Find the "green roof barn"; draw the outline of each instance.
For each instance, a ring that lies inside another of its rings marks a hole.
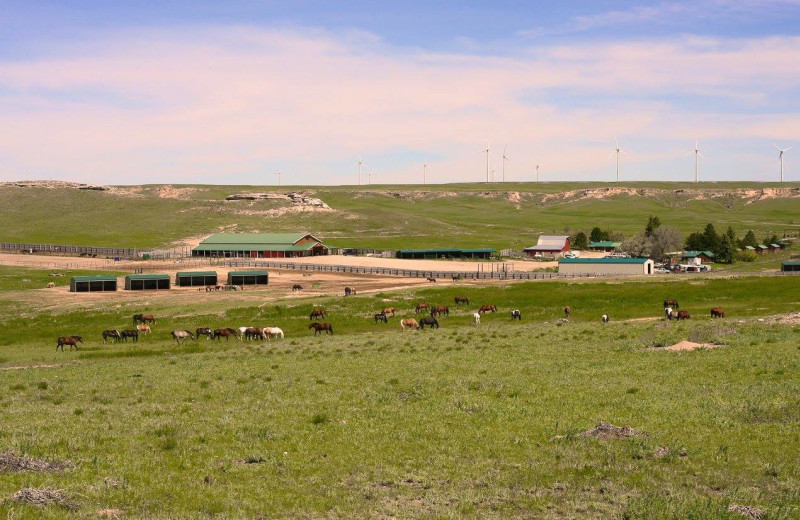
[[[117,277],[110,275],[97,275],[95,276],[75,276],[71,278],[70,285],[70,292],[92,292],[117,291]]]
[[[216,257],[271,258],[280,258],[325,255],[329,254],[329,248],[313,235],[306,233],[217,233],[207,238],[192,250],[192,256],[199,257]]]

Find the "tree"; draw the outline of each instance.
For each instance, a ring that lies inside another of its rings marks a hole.
[[[735,233],[731,226],[729,224],[729,226],[725,234],[725,235],[729,237],[731,241],[731,243],[735,245],[737,242]]]
[[[584,250],[588,248],[588,242],[586,234],[582,231],[577,232],[571,240],[571,247],[580,250]]]
[[[708,223],[703,233],[703,246],[702,250],[707,250],[712,252],[716,255],[718,254],[721,242],[721,238],[717,233],[712,223]]]
[[[645,236],[649,237],[653,236],[653,232],[661,226],[661,223],[659,217],[650,215],[645,230]]]
[[[703,234],[698,232],[694,232],[689,235],[686,239],[685,245],[685,249],[694,251],[705,250],[705,239]]]
[[[774,243],[776,243],[780,241],[779,237],[776,236],[778,235],[773,234],[772,236],[764,239],[763,244],[763,245],[768,246],[769,246]]]
[[[621,250],[633,257],[648,257],[650,253],[651,240],[643,234],[640,235],[636,235],[624,241],[621,246]]]
[[[609,231],[603,231],[597,226],[591,230],[590,235],[590,242],[596,242],[605,241],[609,240]]]
[[[663,226],[655,229],[653,235],[650,237],[651,243],[650,249],[651,255],[654,259],[662,260],[666,253],[679,249],[683,243],[682,235],[674,228],[667,226]]]
[[[724,263],[733,263],[736,252],[736,248],[734,240],[726,233],[720,242],[719,248],[716,254],[716,261]]]
[[[749,230],[744,237],[738,244],[740,248],[745,249],[747,245],[755,248],[758,244],[755,234],[753,230]]]

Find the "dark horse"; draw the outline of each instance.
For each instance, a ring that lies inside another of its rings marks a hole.
[[[356,294],[356,290],[353,288],[349,287],[345,287],[344,292],[346,297],[347,296],[354,295]]]
[[[309,325],[309,329],[314,329],[314,335],[316,335],[323,332],[323,331],[327,331],[329,334],[333,334],[333,329],[330,323],[325,322],[321,323],[314,322]]]
[[[462,303],[466,304],[469,304],[469,299],[466,297],[461,297],[457,296],[454,298],[456,306],[457,305]]]
[[[491,311],[491,312],[496,313],[497,309],[495,305],[491,304],[492,305],[484,305],[480,307],[478,312],[481,314]]]
[[[127,338],[131,337],[134,342],[138,342],[139,332],[138,330],[122,330],[120,333],[120,337],[123,341],[127,342]]]
[[[311,314],[309,315],[309,319],[320,319],[324,317],[327,317],[327,313],[322,309],[314,309],[316,310],[312,310]]]
[[[567,307],[564,307],[564,310],[565,316],[568,320],[571,316],[571,309],[568,305]]]
[[[303,289],[303,287],[302,286],[298,284],[294,284],[292,287],[292,291],[299,291]]]
[[[430,277],[426,277],[427,281],[432,283],[436,283],[436,278]]]
[[[133,317],[133,324],[144,323],[150,323],[155,324],[156,320],[154,316],[150,314],[134,314]]]
[[[677,300],[671,299],[667,299],[669,300],[664,300],[663,305],[664,308],[670,307],[675,308],[679,308],[679,305]]]
[[[449,316],[449,308],[446,306],[434,306],[433,308],[432,306],[430,313],[431,317],[434,317],[440,315],[444,315]]]
[[[439,329],[439,324],[438,320],[434,317],[426,317],[419,320],[420,329],[424,329],[427,324],[431,329],[435,328]]]
[[[205,335],[207,339],[213,339],[214,335],[214,333],[212,329],[206,327],[196,328],[196,336],[198,339],[201,335]]]
[[[71,351],[74,345],[74,347],[77,351],[78,349],[77,343],[79,342],[82,343],[82,336],[70,336],[68,337],[59,337],[57,341],[57,345],[56,350],[60,348],[63,352],[63,345],[69,345]]]
[[[238,340],[238,331],[232,328],[224,328],[222,329],[215,329],[212,334],[212,339],[216,338],[219,342],[220,337],[225,337],[227,342],[231,335]]]
[[[388,319],[386,314],[383,312],[378,313],[374,314],[374,319],[376,324],[381,321],[385,323],[388,323]]]
[[[716,307],[718,308],[711,308],[710,312],[712,318],[718,317],[716,318],[724,318],[725,316],[724,310],[722,308]]]
[[[108,338],[110,338],[118,342],[121,338],[119,331],[115,330],[105,330],[102,332],[103,342],[104,343],[106,343]]]
[[[515,319],[521,321],[521,311],[517,309],[515,309],[510,311],[511,319],[513,320]]]

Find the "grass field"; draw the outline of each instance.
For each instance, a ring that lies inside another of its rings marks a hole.
[[[659,216],[662,222],[686,234],[703,229],[711,221],[721,233],[730,225],[741,235],[753,228],[759,237],[774,233],[780,236],[785,228],[798,227],[799,199],[778,197],[759,200],[744,197],[740,190],[785,189],[793,197],[797,184],[715,183],[637,183],[625,184],[575,183],[507,183],[410,186],[332,187],[281,187],[280,193],[305,189],[331,206],[335,212],[282,212],[290,205],[284,201],[224,201],[229,194],[252,191],[278,191],[277,187],[249,186],[175,186],[179,195],[163,197],[163,186],[146,186],[122,192],[106,192],[60,188],[22,188],[11,185],[0,186],[2,241],[12,241],[143,248],[166,246],[183,238],[208,234],[224,229],[231,231],[291,232],[310,231],[334,246],[387,249],[438,247],[486,247],[520,249],[536,243],[537,235],[591,230],[594,225],[631,235],[642,232],[649,215]],[[603,198],[581,196],[585,190],[599,190]],[[619,194],[602,194],[606,190],[629,190]],[[42,204],[47,200],[58,200],[60,204]],[[569,197],[553,196],[574,191]]]
[[[122,297],[89,302],[80,310],[38,309],[31,290],[0,291],[0,301],[14,303],[15,313],[0,318],[0,449],[37,458],[73,462],[76,468],[55,472],[0,472],[0,515],[16,518],[93,518],[108,508],[125,518],[702,518],[735,519],[744,517],[726,510],[731,503],[759,507],[769,519],[798,518],[800,504],[800,327],[756,319],[800,310],[799,278],[679,279],[654,282],[538,282],[495,287],[455,287],[244,305],[233,298],[198,305],[187,299],[134,307]],[[441,319],[441,329],[401,333],[396,317],[387,325],[376,325],[370,315],[381,307],[394,306],[407,316],[418,300],[450,305],[455,295],[469,296],[471,305]],[[167,338],[170,329],[277,324],[288,333],[282,342],[197,341],[178,347]],[[127,327],[134,312],[151,311],[159,317],[154,334],[135,344],[101,345],[102,329]],[[56,505],[36,509],[8,499],[23,487],[60,489],[73,509]],[[642,436],[603,440],[580,435],[602,421],[634,427]],[[660,316],[664,298],[676,298],[694,317],[689,322],[625,321]],[[335,335],[315,338],[307,328],[312,305],[326,307]],[[676,353],[659,351],[659,347],[687,339],[726,345],[712,350]],[[88,340],[79,352],[55,352],[55,336],[80,333]],[[468,323],[471,310],[483,303],[496,303],[502,312],[486,315],[478,328]],[[709,307],[723,306],[729,317],[713,323],[707,316]],[[570,323],[556,324],[564,304],[574,309]],[[506,310],[520,307],[524,321],[511,323]],[[612,322],[602,327],[599,314],[610,313]]]

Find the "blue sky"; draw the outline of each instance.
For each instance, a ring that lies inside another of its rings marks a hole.
[[[507,146],[506,180],[533,180],[536,163],[541,165],[542,180],[614,180],[613,141],[616,136],[625,150],[621,175],[624,180],[690,180],[695,173],[692,158],[686,156],[698,138],[705,160],[701,160],[701,180],[778,180],[776,143],[785,148],[800,140],[800,0],[715,0],[643,2],[598,1],[548,2],[322,2],[86,1],[52,2],[5,0],[0,15],[0,180],[59,179],[113,184],[139,182],[274,184],[280,169],[285,184],[356,184],[359,178],[354,163],[362,156],[376,183],[422,182],[422,162],[428,159],[430,181],[455,182],[486,180],[486,143],[498,152],[490,158],[495,180],[502,179],[502,149]],[[785,156],[786,180],[800,181],[800,164],[789,150]]]

